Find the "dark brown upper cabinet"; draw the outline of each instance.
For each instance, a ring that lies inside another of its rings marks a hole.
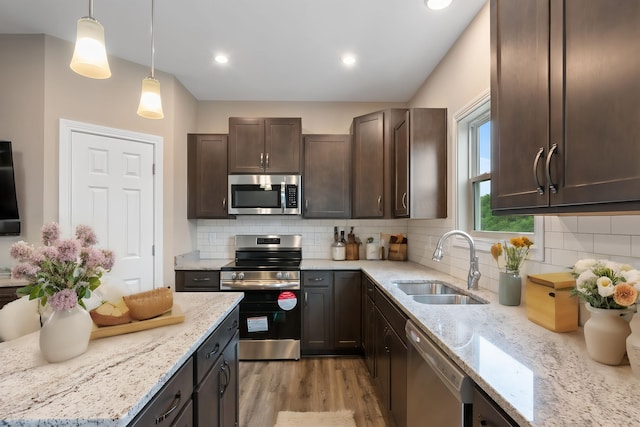
[[[303,217],[308,218],[349,218],[351,214],[351,136],[347,135],[304,135],[304,171],[303,188],[304,202]]]
[[[492,208],[495,214],[529,213],[533,214],[630,211],[640,209],[640,143],[640,121],[637,116],[637,100],[640,96],[640,81],[637,77],[640,66],[640,58],[636,53],[640,48],[640,9],[636,2],[612,2],[604,0],[573,2],[557,0],[491,0],[491,18]]]
[[[353,118],[352,129],[353,138],[352,205],[352,218],[393,218],[392,208],[393,190],[392,178],[394,174],[393,153],[393,130],[396,124],[404,118],[406,109],[389,109]]]
[[[230,117],[229,125],[228,173],[232,174],[236,173],[243,174],[301,174],[302,153],[301,146],[301,118],[242,118]]]
[[[227,196],[228,192],[227,181],[227,135],[219,134],[188,134],[187,142],[188,158],[187,178],[188,218],[228,218],[227,211]]]
[[[408,217],[419,219],[445,218],[447,214],[447,152],[446,148],[447,128],[447,118],[446,109],[440,108],[413,108],[405,112],[403,117],[393,128],[394,154],[394,217]]]

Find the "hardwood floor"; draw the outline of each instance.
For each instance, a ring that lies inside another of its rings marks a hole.
[[[357,427],[385,427],[391,424],[363,360],[358,357],[319,357],[315,358],[303,358],[298,361],[278,361],[240,362],[240,427],[274,427],[278,411],[334,411],[346,409],[353,410]]]

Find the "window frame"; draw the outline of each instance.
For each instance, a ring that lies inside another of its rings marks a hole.
[[[452,133],[453,137],[454,157],[456,161],[456,182],[454,187],[456,204],[456,228],[465,231],[473,237],[477,250],[490,252],[490,246],[497,242],[507,241],[512,237],[525,235],[531,239],[534,243],[528,258],[533,261],[544,261],[544,218],[540,216],[534,216],[534,233],[518,233],[475,230],[476,215],[480,215],[474,207],[474,183],[490,179],[491,172],[475,175],[471,160],[477,157],[477,144],[473,144],[473,139],[470,134],[472,127],[481,121],[481,117],[491,114],[490,89],[487,89],[453,115]],[[458,238],[454,242],[454,246],[467,247],[467,242]]]

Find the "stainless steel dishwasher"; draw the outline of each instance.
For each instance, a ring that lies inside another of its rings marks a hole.
[[[473,384],[470,378],[452,361],[412,322],[408,320],[405,327],[408,344],[407,413],[407,427],[426,427],[430,426],[447,427],[472,426],[472,410]]]

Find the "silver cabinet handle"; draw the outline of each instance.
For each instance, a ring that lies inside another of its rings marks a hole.
[[[181,400],[181,393],[179,390],[174,397],[174,399],[169,409],[164,413],[158,417],[156,418],[155,423],[158,424],[162,422],[169,417],[169,415],[179,407],[179,404]]]
[[[212,280],[210,279],[212,278],[208,277],[201,278],[196,277],[191,280],[194,282],[204,282]]]
[[[407,207],[407,192],[404,192],[401,200],[403,208],[406,209]]]
[[[550,164],[552,158],[554,154],[557,150],[558,149],[558,145],[557,144],[553,144],[549,152],[549,154],[546,160],[546,166],[547,178],[549,186],[549,189],[553,195],[554,194],[557,193],[558,190],[556,186],[553,182],[551,177]]]
[[[305,199],[305,210],[306,210],[308,209],[309,201],[308,199]]]
[[[226,210],[226,206],[227,200],[225,196],[222,201],[222,206],[223,210],[227,211]]]
[[[325,279],[322,277],[314,277],[309,279],[312,281],[316,281],[317,282],[322,281]]]
[[[261,168],[264,167],[264,153],[261,152],[260,155],[260,166]]]
[[[537,170],[538,166],[540,160],[544,158],[544,147],[540,147],[539,150],[536,155],[533,164],[533,172],[534,182],[535,182],[538,194],[543,195],[544,193],[544,188],[540,182],[538,178]]]
[[[379,212],[380,211],[382,211],[381,207],[382,197],[383,196],[379,196],[377,201],[378,205]]]
[[[266,167],[267,169],[270,168],[269,153],[266,153]]]

